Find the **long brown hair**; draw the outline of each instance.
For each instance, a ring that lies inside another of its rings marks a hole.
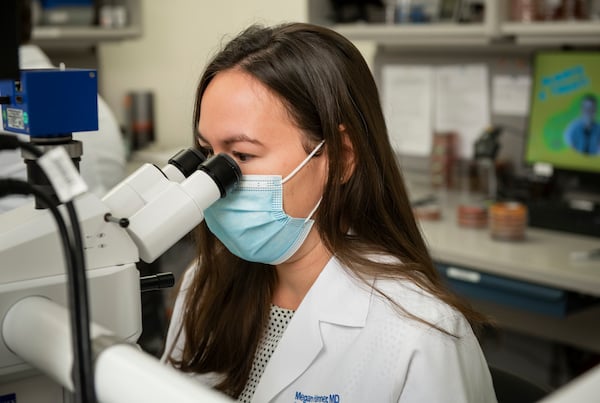
[[[306,134],[307,150],[323,139],[329,163],[327,183],[319,209],[315,217],[316,227],[327,248],[361,280],[376,277],[408,279],[458,310],[474,325],[482,321],[482,317],[450,292],[442,285],[414,219],[398,164],[389,141],[375,83],[367,65],[355,46],[342,36],[326,28],[312,25],[295,23],[268,28],[252,26],[231,41],[209,63],[197,88],[194,124],[199,122],[202,97],[211,80],[220,72],[238,67],[261,82],[282,100],[295,123]],[[277,276],[274,267],[245,261],[233,255],[201,224],[197,230],[199,263],[185,303],[182,329],[186,338],[181,360],[170,360],[183,371],[199,373],[215,372],[224,375],[217,388],[235,397],[241,393],[247,381],[256,349],[266,324]],[[365,256],[374,253],[397,257],[397,263],[376,263]],[[344,148],[349,140],[354,153],[354,167],[349,177]],[[422,320],[407,312],[403,312],[414,320]]]

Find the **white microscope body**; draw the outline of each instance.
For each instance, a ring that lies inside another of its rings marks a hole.
[[[148,163],[118,185],[101,200],[93,194],[84,194],[74,199],[83,237],[90,304],[92,348],[102,350],[95,362],[95,386],[99,402],[230,401],[221,395],[202,387],[188,377],[160,363],[131,344],[111,344],[115,340],[134,343],[141,333],[140,277],[135,265],[140,257],[147,262],[153,261],[203,220],[203,210],[224,195],[239,178],[239,169],[229,157],[218,156],[209,160],[187,178],[170,164],[162,170]],[[1,329],[0,358],[0,397],[10,396],[11,388],[32,375],[32,368],[36,368],[67,389],[74,390],[71,375],[73,355],[66,299],[66,282],[65,265],[55,223],[47,210],[35,210],[32,203],[0,215],[0,319]]]

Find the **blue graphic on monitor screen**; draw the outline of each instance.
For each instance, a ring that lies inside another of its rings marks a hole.
[[[548,99],[550,95],[558,96],[562,95],[566,95],[585,87],[590,83],[589,77],[586,74],[584,66],[578,65],[566,69],[550,76],[543,77],[541,81],[542,89],[538,94],[540,100],[544,100]]]

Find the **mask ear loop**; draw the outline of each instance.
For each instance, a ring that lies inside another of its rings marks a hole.
[[[317,210],[321,203],[322,199],[322,197],[321,197],[313,209],[306,218],[304,222],[306,223],[307,222],[312,219],[312,217]]]
[[[322,140],[305,159],[289,174],[282,180],[282,184],[286,183],[289,180],[300,170],[306,165],[309,161],[319,150],[323,145],[325,141],[326,140]]]

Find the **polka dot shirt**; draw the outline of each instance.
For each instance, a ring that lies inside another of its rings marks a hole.
[[[265,333],[261,339],[258,346],[248,380],[243,391],[238,398],[238,401],[244,403],[250,403],[256,388],[261,378],[265,368],[277,346],[284,332],[295,311],[285,309],[272,305],[270,311],[268,326]]]

